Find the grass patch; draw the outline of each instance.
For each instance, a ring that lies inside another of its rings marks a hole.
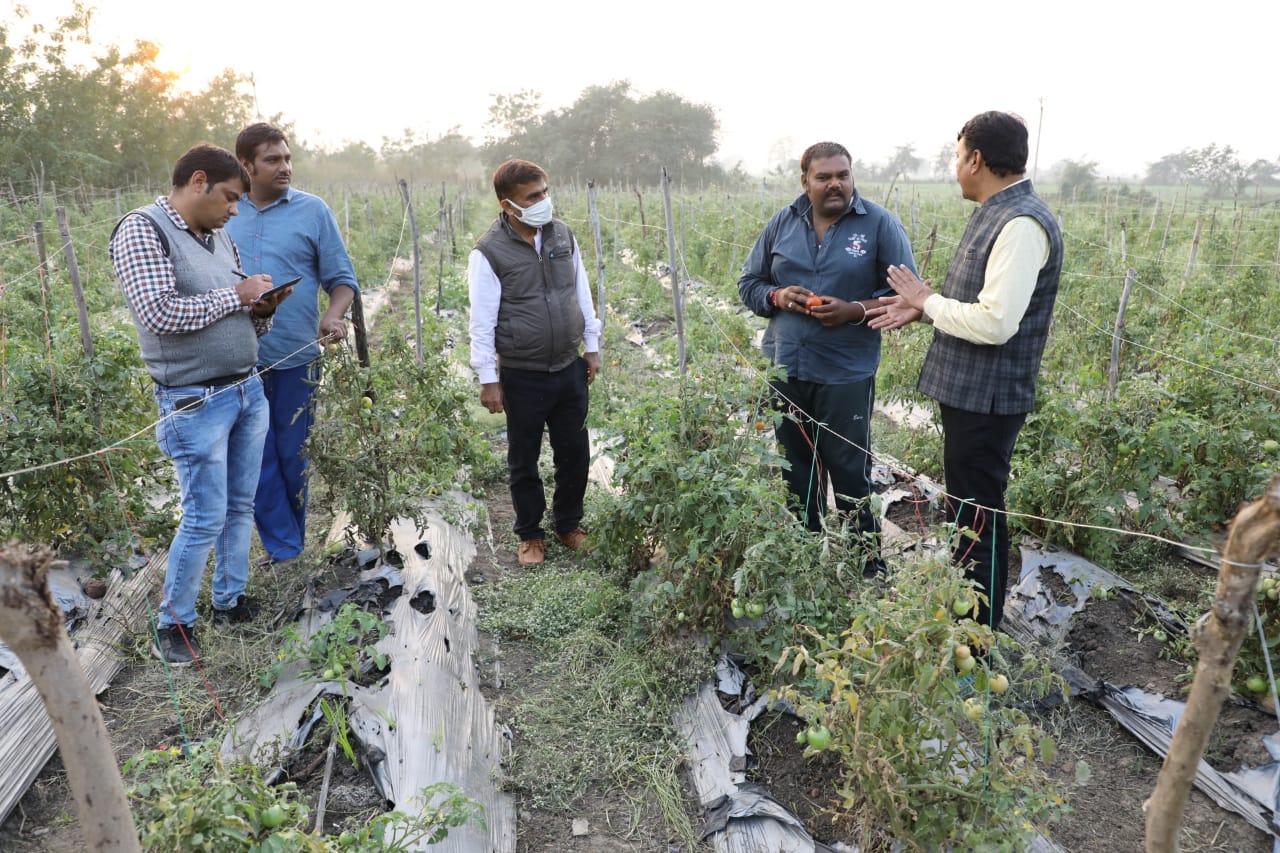
[[[629,645],[588,629],[564,636],[557,645],[557,653],[535,667],[529,688],[511,709],[511,721],[519,742],[508,783],[527,793],[534,808],[571,811],[573,803],[593,789],[614,789],[635,786],[654,791],[668,819],[672,820],[682,796],[677,769],[683,759],[683,749],[671,726],[671,715],[678,703],[711,666],[697,650],[679,649],[651,641],[642,645]]]
[[[589,570],[548,566],[536,573],[509,579],[498,585],[476,589],[476,597],[480,611],[479,628],[506,640],[522,640],[542,646],[577,631],[592,631],[604,634],[612,633],[626,612],[627,602],[623,591],[613,581]]]

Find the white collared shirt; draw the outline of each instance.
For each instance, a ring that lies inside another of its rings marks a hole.
[[[498,360],[495,343],[495,333],[501,296],[501,284],[485,256],[478,250],[472,250],[469,257],[467,276],[469,285],[470,307],[471,366],[477,373],[481,384],[498,383]],[[577,301],[584,317],[584,343],[586,352],[599,352],[602,324],[595,314],[590,285],[578,243],[575,238],[573,252]],[[541,255],[542,234],[540,229],[534,236],[534,249]]]

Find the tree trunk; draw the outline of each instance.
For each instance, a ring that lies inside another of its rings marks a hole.
[[[1234,518],[1219,573],[1213,608],[1196,622],[1190,633],[1200,658],[1184,713],[1178,723],[1152,795],[1146,805],[1146,850],[1150,853],[1175,853],[1178,849],[1178,833],[1184,806],[1199,763],[1223,702],[1230,693],[1231,676],[1235,658],[1244,639],[1260,578],[1262,561],[1274,553],[1280,540],[1280,476],[1273,480],[1264,496],[1245,506]]]
[[[64,615],[53,601],[46,581],[53,557],[46,547],[32,551],[13,542],[0,547],[0,635],[21,661],[40,694],[50,718],[67,773],[87,851],[141,851],[121,776],[106,728],[92,690],[76,658],[64,626]]]

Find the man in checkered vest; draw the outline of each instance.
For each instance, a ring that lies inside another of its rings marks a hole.
[[[919,377],[918,389],[939,402],[944,435],[944,467],[948,520],[977,533],[976,539],[961,537],[953,555],[990,600],[979,608],[978,620],[995,628],[1001,623],[1007,581],[1009,544],[1004,499],[1016,437],[1034,403],[1036,379],[1049,331],[1063,260],[1062,228],[1025,175],[1029,132],[1017,115],[992,111],[973,116],[960,130],[956,147],[956,175],[964,198],[978,203],[957,248],[939,294],[906,267],[891,267],[887,279],[897,296],[883,298],[869,325],[887,331],[919,319],[934,326],[934,338]]]

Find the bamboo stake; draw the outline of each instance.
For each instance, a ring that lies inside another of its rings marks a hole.
[[[605,289],[604,266],[600,221],[598,208],[596,187],[594,179],[589,179],[587,184],[588,190],[588,197],[589,217],[592,224],[596,259],[597,285],[597,312],[602,321],[605,314]]]
[[[114,751],[93,691],[71,645],[64,624],[64,615],[52,599],[47,581],[53,555],[46,547],[30,550],[12,542],[0,549],[0,634],[23,665],[43,700],[59,744],[87,851],[141,851]]]
[[[423,360],[422,345],[421,286],[419,241],[410,193],[405,179],[399,179],[398,184],[406,207],[410,225],[411,238],[413,247],[414,289],[416,331],[415,354],[416,362],[420,364]]]
[[[670,177],[664,166],[662,173],[662,179],[670,271],[678,346],[678,364],[681,375],[685,375],[687,363],[684,329],[683,304],[675,244],[674,224],[672,216]]]
[[[1161,259],[1165,249],[1176,210],[1176,198],[1174,203],[1170,204],[1169,214],[1167,218],[1166,223],[1161,242],[1157,255],[1157,260]]]
[[[94,353],[86,299],[81,280],[76,256],[71,237],[64,207],[59,205],[55,210],[60,234],[63,242],[62,249],[67,265],[67,270],[77,307],[83,349],[86,359],[92,359]]]
[[[441,314],[443,298],[443,278],[445,249],[447,241],[447,197],[446,184],[442,180],[438,211],[437,234],[438,249],[437,296],[435,311],[438,318]]]
[[[1195,231],[1193,237],[1192,244],[1184,279],[1184,285],[1190,281],[1193,272],[1201,236],[1202,219],[1198,218]]]
[[[1110,370],[1110,381],[1107,399],[1111,400],[1115,398],[1118,381],[1120,353],[1125,314],[1136,272],[1132,267],[1126,273],[1120,303],[1114,328]]]
[[[922,279],[927,278],[927,271],[936,242],[938,230],[938,226],[935,221],[927,238],[927,246],[921,268],[920,276]]]
[[[1146,802],[1146,850],[1150,853],[1176,853],[1182,813],[1198,765],[1224,700],[1230,693],[1231,674],[1237,654],[1244,638],[1260,579],[1262,561],[1274,554],[1280,541],[1280,476],[1273,479],[1265,495],[1242,508],[1233,521],[1220,568],[1213,606],[1192,627],[1189,634],[1199,654],[1199,663],[1185,709],[1177,726],[1151,798]]]

